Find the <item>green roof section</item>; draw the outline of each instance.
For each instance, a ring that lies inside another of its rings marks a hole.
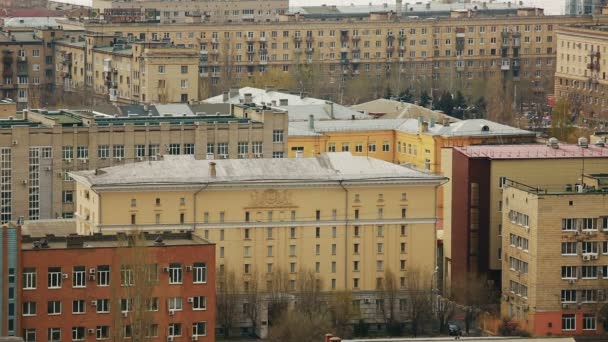
[[[242,123],[248,123],[252,120],[230,116],[166,116],[158,117],[151,116],[153,117],[140,117],[106,118],[95,118],[95,122],[100,126],[133,124],[134,125],[158,125],[162,123],[167,123],[173,125],[178,125],[182,124],[186,125],[190,125],[198,123],[227,123],[231,122]]]
[[[50,119],[54,120],[59,124],[63,126],[71,126],[75,125],[82,126],[82,119],[68,112],[64,112],[62,111],[60,112],[50,112],[44,116]]]
[[[37,127],[41,126],[41,124],[37,122],[27,120],[19,119],[1,119],[0,122],[0,129],[9,129],[16,126],[20,126]]]

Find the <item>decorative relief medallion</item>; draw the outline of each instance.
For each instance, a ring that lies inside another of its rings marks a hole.
[[[251,194],[251,201],[249,207],[254,208],[266,208],[289,207],[294,207],[291,201],[291,194],[286,190],[282,190],[268,189],[261,191],[256,191]]]

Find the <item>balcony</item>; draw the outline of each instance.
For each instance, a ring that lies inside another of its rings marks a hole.
[[[248,42],[255,42],[255,37],[251,36],[252,37],[248,36],[244,38],[246,39],[245,40]]]
[[[391,53],[395,51],[395,47],[393,46],[388,46],[387,48],[386,46],[386,51],[389,53]]]
[[[214,49],[209,52],[213,55],[217,55],[219,54],[219,50],[215,49]]]
[[[208,77],[209,75],[209,73],[207,72],[200,72],[199,75],[201,77]]]
[[[341,53],[347,53],[349,52],[349,48],[347,47],[342,47],[340,50]]]
[[[25,56],[20,56],[17,58],[17,62],[18,64],[21,63],[27,63],[27,57]]]
[[[314,39],[313,36],[306,36],[306,42],[310,43],[313,42]]]
[[[387,41],[392,41],[396,38],[395,37],[392,33],[388,33],[386,37]]]
[[[302,48],[294,48],[294,53],[299,54],[303,53],[302,52]]]
[[[13,56],[9,55],[4,55],[2,59],[4,64],[12,64],[14,59],[13,60]]]
[[[360,36],[358,35],[353,35],[351,39],[352,39],[353,42],[359,41],[360,40]]]
[[[19,68],[17,71],[17,75],[20,76],[28,76],[28,69],[26,68]]]
[[[506,71],[510,70],[510,64],[502,62],[504,63],[502,64],[501,65],[501,69],[502,71]]]
[[[294,36],[293,38],[294,42],[300,42],[302,41],[302,37],[300,36]]]
[[[212,43],[214,44],[218,44],[219,43],[219,39],[217,38],[212,38]]]
[[[266,37],[260,37],[259,40],[259,42],[263,42],[262,43],[266,42]]]
[[[248,49],[247,52],[247,54],[254,54],[256,53],[255,49]]]
[[[340,36],[341,43],[342,42],[344,42],[348,40],[349,38],[347,31],[345,33],[343,30]]]
[[[260,48],[259,50],[260,54],[264,54],[263,55],[267,54],[267,50],[268,52],[267,48]]]
[[[220,76],[220,72],[211,72],[211,77],[215,78],[219,78]]]
[[[346,58],[342,58],[344,59],[341,59],[341,64],[348,64],[349,62],[350,61]]]
[[[268,64],[268,60],[266,59],[262,60],[260,60],[259,63],[259,65],[266,65]]]
[[[359,64],[361,62],[360,59],[361,58],[353,58],[352,61],[353,64]]]
[[[308,54],[312,54],[314,52],[314,48],[306,48],[306,53]]]
[[[3,73],[3,77],[12,77],[13,75],[13,71],[10,69],[4,69]]]
[[[398,40],[403,41],[406,39],[406,35],[404,34],[399,34],[398,36]]]
[[[353,46],[352,48],[352,52],[355,53],[356,53],[360,52],[360,48],[357,46]]]

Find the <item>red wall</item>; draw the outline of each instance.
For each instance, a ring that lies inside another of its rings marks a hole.
[[[37,301],[37,315],[32,317],[22,317],[21,329],[36,328],[38,341],[46,340],[47,327],[61,327],[62,342],[71,340],[72,327],[83,326],[88,330],[99,325],[112,325],[112,321],[116,318],[116,310],[120,310],[119,304],[115,300],[121,296],[110,293],[120,287],[120,264],[125,261],[117,254],[117,248],[103,248],[54,249],[38,250],[23,250],[22,267],[35,267],[37,271],[37,290],[21,290],[21,301]],[[207,337],[199,337],[199,341],[214,341],[215,329],[215,247],[210,245],[178,245],[149,247],[153,252],[153,261],[159,265],[159,282],[154,291],[154,296],[159,298],[159,309],[155,314],[155,321],[158,325],[158,335],[160,340],[166,340],[168,326],[169,322],[182,323],[182,337],[175,340],[189,341],[192,333],[192,322],[207,321]],[[183,280],[181,285],[169,285],[169,274],[161,270],[172,262],[180,263],[184,266],[199,262],[207,262],[207,284],[193,284],[193,273],[183,270]],[[111,265],[111,286],[98,287],[96,282],[88,279],[89,268],[95,268],[99,265]],[[62,289],[47,289],[47,267],[62,267],[62,273],[69,273],[69,279],[62,279]],[[72,288],[72,266],[85,266],[87,277],[86,288]],[[187,303],[187,297],[200,296],[207,296],[207,311],[193,311],[191,303]],[[96,307],[91,305],[91,301],[104,298],[114,299],[110,305],[110,314],[96,313]],[[183,309],[170,316],[168,312],[168,297],[182,297]],[[47,301],[62,300],[62,314],[48,316],[47,311]],[[72,303],[73,299],[85,299],[86,314],[72,315]],[[86,341],[94,341],[97,336],[86,333]],[[113,332],[111,327],[111,337]]]
[[[568,336],[575,335],[598,335],[603,333],[602,324],[598,317],[597,324],[597,330],[594,331],[590,330],[583,330],[583,315],[585,311],[577,311],[565,311],[549,312],[535,313],[534,317],[533,334],[537,336],[544,336],[551,335],[555,336],[562,335]],[[576,330],[568,331],[562,331],[562,313],[574,313],[576,316]],[[594,313],[593,311],[588,313]]]

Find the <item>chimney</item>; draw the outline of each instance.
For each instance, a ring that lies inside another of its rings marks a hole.
[[[252,94],[250,93],[245,93],[244,96],[244,103],[251,103],[253,102],[252,98]]]
[[[581,136],[578,140],[578,146],[584,148],[588,148],[588,140],[586,138],[582,137]]]
[[[223,92],[222,95],[222,102],[228,102],[229,98],[229,92]]]
[[[326,335],[325,333],[325,338],[324,342],[330,342],[330,341],[333,336],[331,333],[327,333]]]
[[[396,0],[396,14],[397,18],[400,18],[402,14],[402,0]]]
[[[559,140],[557,138],[553,137],[549,139],[547,145],[554,149],[558,149],[559,147]]]
[[[210,162],[209,165],[209,175],[211,178],[215,178],[216,176],[216,162]]]
[[[432,128],[435,126],[435,120],[436,119],[432,118],[431,117],[429,127]]]
[[[339,342],[342,340],[338,337],[333,337],[328,341],[333,342]]]
[[[303,158],[303,151],[296,151],[296,158]]]
[[[314,131],[314,115],[310,114],[312,115],[309,115],[308,126],[309,130]]]
[[[329,114],[331,119],[334,119],[334,103],[331,101],[326,101],[326,105],[330,106],[329,107]]]
[[[229,98],[235,97],[235,96],[239,95],[239,89],[237,88],[230,88],[228,94]]]

